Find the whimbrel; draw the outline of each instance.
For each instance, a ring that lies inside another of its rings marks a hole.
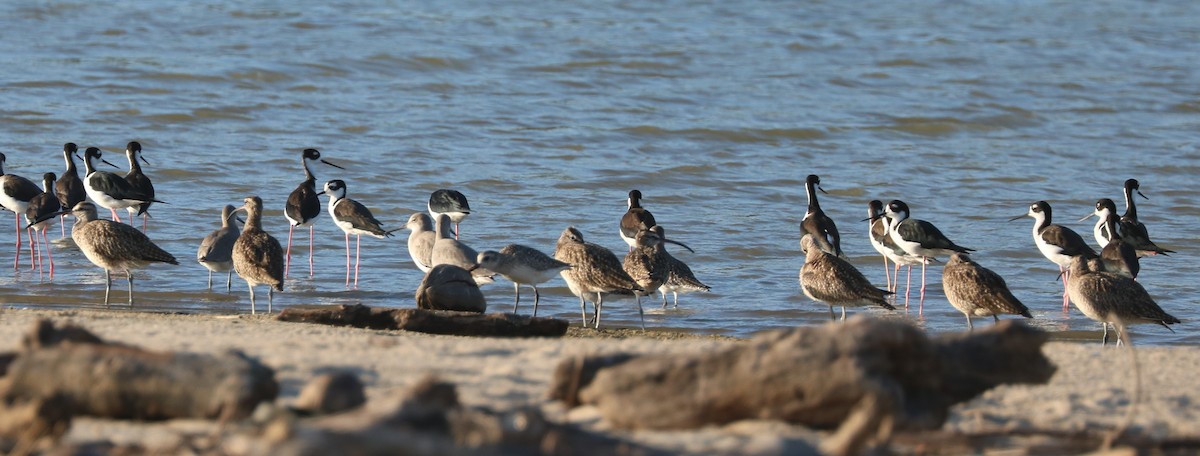
[[[62,208],[67,209],[72,208],[78,203],[88,199],[83,183],[78,174],[74,159],[78,149],[76,143],[64,143],[63,152],[66,168],[62,175],[55,183],[55,192]],[[63,239],[65,236],[65,224],[62,219],[66,217],[65,212],[60,218],[60,227]]]
[[[954,253],[945,264],[942,277],[945,294],[950,304],[966,316],[968,331],[973,329],[972,316],[992,316],[997,323],[999,314],[1013,314],[1032,319],[1027,307],[1014,296],[1001,276],[975,262],[965,253]]]
[[[1174,251],[1159,247],[1150,239],[1145,225],[1138,220],[1135,202],[1132,194],[1136,193],[1146,199],[1149,198],[1140,192],[1140,183],[1135,179],[1127,179],[1124,184],[1124,196],[1127,209],[1120,219],[1120,228],[1122,238],[1133,246],[1140,256],[1147,256],[1161,254],[1174,253]]]
[[[801,287],[804,294],[815,301],[827,303],[832,321],[835,317],[832,306],[842,306],[841,320],[845,321],[846,307],[875,305],[890,310],[896,309],[884,299],[891,292],[874,287],[864,275],[846,260],[821,250],[812,236],[806,236],[801,238],[801,246],[806,255],[799,276]]]
[[[840,236],[833,220],[824,213],[819,204],[816,191],[826,192],[820,186],[820,178],[816,175],[807,175],[805,187],[808,203],[807,210],[801,223],[801,236],[812,236],[821,250],[845,259],[845,257],[840,246]]]
[[[354,287],[357,288],[360,260],[361,236],[365,234],[379,238],[391,237],[392,231],[382,229],[381,222],[374,217],[368,208],[355,200],[348,198],[345,181],[339,180],[331,180],[324,185],[324,189],[321,193],[329,196],[328,210],[336,226],[344,231],[346,254],[346,286],[350,288],[350,259],[349,236],[353,234],[356,238],[354,277]]]
[[[652,228],[643,230],[636,235],[634,249],[625,256],[622,266],[625,271],[637,284],[643,291],[634,293],[640,316],[642,317],[642,328],[644,331],[644,313],[640,301],[641,296],[654,294],[668,280],[670,269],[669,258],[663,246],[663,242],[670,242],[692,250],[684,244],[663,237]]]
[[[625,214],[621,217],[619,228],[619,233],[621,237],[629,246],[631,252],[636,246],[636,236],[641,230],[645,230],[657,225],[654,216],[647,210],[640,205],[640,201],[643,197],[641,191],[635,189],[628,192],[628,208]]]
[[[472,268],[477,264],[478,252],[465,244],[451,237],[449,231],[451,220],[447,214],[440,214],[435,221],[435,229],[436,237],[430,255],[430,267],[442,264],[451,264],[470,271],[477,285],[481,285],[493,282],[494,272],[486,268]]]
[[[466,197],[459,191],[447,189],[439,189],[431,193],[427,207],[432,220],[436,220],[441,214],[447,215],[454,224],[454,238],[459,240],[459,223],[467,217],[471,211]]]
[[[227,272],[227,291],[231,291],[231,281],[234,267],[232,256],[233,249],[240,232],[234,215],[235,207],[227,204],[223,209],[221,214],[221,227],[207,235],[202,241],[197,252],[197,261],[209,270],[208,279],[208,291],[212,290],[212,278],[213,272]]]
[[[111,271],[120,269],[126,273],[129,287],[129,304],[132,308],[134,303],[132,270],[144,267],[155,262],[178,264],[174,256],[155,245],[145,234],[131,226],[113,221],[98,219],[96,205],[86,201],[77,204],[71,211],[77,220],[72,230],[72,238],[78,247],[91,262],[105,270],[106,279],[105,306],[109,306],[109,299],[111,288]]]
[[[16,242],[14,264],[14,270],[19,267],[22,234],[21,217],[26,214],[30,201],[36,196],[45,192],[29,179],[20,176],[4,173],[3,165],[6,161],[6,156],[0,152],[0,206],[14,212],[16,228]],[[35,260],[31,256],[30,260],[32,269]],[[31,250],[33,242],[31,239]]]
[[[310,169],[310,164],[318,162],[340,169],[345,169],[341,167],[322,159],[319,150],[309,148],[302,151],[302,165],[305,175],[305,180],[301,182],[297,188],[290,193],[285,206],[285,216],[289,222],[289,231],[284,272],[286,277],[290,270],[290,254],[294,229],[298,227],[309,227],[309,255],[310,277],[314,275],[313,250],[313,238],[314,222],[321,212],[321,207],[316,186],[316,179]]]
[[[583,326],[588,326],[588,321],[585,301],[589,300],[594,303],[594,327],[599,329],[604,294],[624,294],[629,295],[644,291],[624,270],[620,261],[610,250],[596,244],[585,242],[580,231],[571,225],[564,230],[557,242],[555,251],[553,255],[555,259],[570,264],[571,268],[560,272],[572,293],[580,297]]]
[[[471,270],[481,267],[501,275],[513,282],[515,295],[513,314],[517,312],[519,303],[520,285],[528,285],[533,289],[535,298],[533,306],[533,316],[536,317],[538,305],[540,298],[537,285],[545,282],[556,276],[562,271],[571,267],[568,263],[557,260],[534,248],[516,244],[510,244],[498,251],[484,251],[479,253],[477,257],[477,265],[472,267]]]
[[[278,241],[262,229],[262,199],[256,196],[245,197],[243,206],[234,211],[246,211],[246,219],[242,232],[234,244],[232,256],[235,272],[247,282],[250,292],[252,314],[256,313],[256,306],[254,289],[255,285],[268,285],[268,313],[272,312],[273,300],[273,291],[284,291],[284,252]]]
[[[110,172],[97,170],[95,162],[102,162],[111,166],[115,166],[103,159],[100,149],[93,147],[88,147],[85,151],[83,159],[85,167],[85,176],[83,180],[86,194],[98,206],[110,209],[114,221],[121,222],[115,210],[152,202],[161,202],[132,187],[123,177]]]
[[[1098,258],[1085,259],[1080,256],[1071,259],[1067,281],[1070,299],[1082,313],[1092,319],[1102,323],[1104,327],[1102,343],[1107,343],[1107,324],[1113,324],[1118,334],[1118,344],[1122,343],[1126,335],[1126,325],[1144,323],[1159,324],[1174,332],[1168,325],[1181,322],[1176,318],[1165,312],[1150,296],[1142,285],[1130,278],[1107,272],[1101,271],[1102,267]]]
[[[407,246],[410,257],[421,272],[427,272],[432,268],[431,259],[434,244],[437,238],[437,234],[434,230],[433,222],[429,215],[425,213],[418,212],[411,215],[405,226],[410,232],[407,242]]]
[[[947,256],[957,252],[966,253],[974,250],[956,244],[945,236],[935,225],[923,220],[909,218],[910,214],[907,204],[898,200],[893,200],[886,205],[885,214],[889,219],[888,233],[893,242],[909,255],[921,258],[922,272],[922,281],[919,312],[923,312],[923,302],[926,284],[925,268],[930,259],[940,256]]]
[[[139,160],[149,165],[149,163],[142,154],[142,147],[140,143],[136,141],[132,141],[127,144],[126,155],[130,165],[129,171],[124,177],[131,187],[151,198],[155,198],[155,190],[150,178],[143,173]],[[129,213],[131,225],[136,215],[143,215],[143,233],[146,229],[147,219],[149,217],[147,211],[153,202],[146,202],[134,206],[130,206],[126,208]]]
[[[667,279],[658,289],[662,297],[664,310],[667,306],[666,295],[669,291],[673,296],[673,308],[678,308],[678,294],[700,291],[707,292],[711,290],[709,286],[698,280],[688,265],[672,255],[666,250],[664,244],[661,255],[665,255],[668,272]],[[661,238],[666,238],[665,231],[661,225],[656,225],[650,229]],[[689,251],[693,250],[684,245]]]
[[[1086,259],[1098,257],[1097,253],[1087,244],[1079,234],[1069,228],[1059,225],[1052,224],[1052,208],[1046,201],[1038,201],[1031,204],[1026,214],[1014,217],[1009,220],[1015,220],[1027,216],[1034,218],[1035,222],[1032,231],[1033,240],[1041,253],[1048,259],[1058,265],[1060,270],[1060,275],[1067,274],[1063,279],[1064,288],[1063,301],[1063,310],[1067,311],[1069,307],[1069,300],[1067,288],[1067,279],[1069,275],[1067,268],[1072,258],[1081,256]]]
[[[25,213],[31,248],[37,248],[36,263],[40,273],[43,264],[40,245],[37,235],[40,231],[42,239],[45,243],[45,252],[50,264],[49,275],[52,280],[55,270],[50,245],[47,235],[48,228],[54,224],[59,216],[64,213],[59,199],[52,193],[57,176],[53,173],[44,173],[43,178],[43,193],[37,195],[30,201]]]

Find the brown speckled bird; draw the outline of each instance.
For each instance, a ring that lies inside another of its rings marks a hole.
[[[109,297],[111,289],[111,270],[121,270],[126,273],[129,286],[129,305],[133,307],[133,283],[132,270],[144,267],[154,262],[161,262],[177,265],[176,259],[169,253],[158,247],[144,234],[131,226],[116,222],[98,219],[97,208],[93,203],[84,201],[77,204],[71,211],[77,220],[72,232],[72,239],[91,262],[105,270],[106,280],[105,305],[109,306]]]
[[[966,253],[954,253],[945,265],[942,278],[944,291],[950,304],[966,316],[968,330],[973,329],[972,316],[992,316],[997,323],[999,314],[1014,314],[1029,318],[1033,318],[1026,307],[1013,295],[1000,275],[974,262]]]
[[[577,228],[572,226],[565,229],[558,240],[554,254],[555,259],[570,264],[572,268],[564,270],[560,273],[571,292],[580,298],[584,327],[589,325],[584,301],[589,300],[594,301],[594,328],[599,328],[604,294],[620,294],[629,295],[644,291],[624,270],[620,261],[610,250],[596,244],[585,242],[581,233]],[[595,299],[589,299],[594,293]]]
[[[830,317],[834,319],[833,305],[842,306],[842,321],[846,316],[846,307],[876,305],[892,311],[896,309],[884,299],[891,292],[874,287],[859,270],[845,260],[821,250],[812,236],[804,236],[801,240],[802,249],[806,252],[806,257],[799,276],[803,293],[811,299],[829,304]]]
[[[263,230],[261,226],[262,212],[262,201],[257,195],[244,198],[244,205],[236,210],[246,212],[246,220],[241,234],[234,245],[233,252],[234,269],[249,285],[252,314],[256,313],[254,286],[259,285],[268,285],[268,313],[272,311],[273,291],[283,291],[285,262],[283,248],[277,240]]]
[[[1104,271],[1100,258],[1087,259],[1075,258],[1071,260],[1068,276],[1068,291],[1070,299],[1083,314],[1105,325],[1101,343],[1107,343],[1107,324],[1112,323],[1117,332],[1118,345],[1125,341],[1126,335],[1125,327],[1130,324],[1149,323],[1159,324],[1174,332],[1168,325],[1181,322],[1177,318],[1165,312],[1150,296],[1143,286],[1131,278]]]
[[[659,291],[662,296],[663,308],[667,308],[666,293],[673,293],[673,308],[678,308],[678,294],[699,291],[709,292],[712,288],[698,280],[687,264],[671,255],[664,247],[662,253],[666,258],[668,273],[667,280],[659,287]],[[661,237],[665,238],[665,231],[660,224],[650,228]],[[684,245],[689,251],[693,250]]]

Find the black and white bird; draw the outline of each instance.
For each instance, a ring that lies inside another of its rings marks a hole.
[[[929,260],[919,257],[910,255],[898,246],[892,240],[888,231],[889,220],[885,215],[883,204],[880,200],[873,200],[868,203],[868,218],[863,221],[869,221],[869,239],[872,247],[884,257],[885,272],[888,289],[894,293],[898,292],[898,274],[901,266],[908,266],[907,271],[905,301],[907,306],[911,277],[912,266],[924,263],[928,264]],[[895,264],[894,273],[888,271],[888,264],[889,259]]]
[[[298,227],[308,227],[310,232],[309,241],[309,255],[310,277],[314,274],[313,251],[313,238],[314,222],[321,212],[321,207],[316,186],[316,179],[311,170],[309,165],[319,162],[340,169],[345,169],[340,166],[322,159],[319,150],[309,148],[302,151],[302,166],[305,174],[305,178],[296,189],[292,191],[287,200],[284,213],[289,223],[289,232],[286,253],[284,276],[286,278],[290,269],[290,254],[294,229]]]
[[[1067,280],[1069,276],[1068,267],[1072,258],[1081,257],[1085,259],[1096,258],[1097,254],[1078,233],[1064,226],[1052,224],[1052,208],[1046,201],[1038,201],[1030,205],[1026,214],[1013,217],[1009,221],[1019,219],[1026,216],[1034,218],[1035,222],[1032,231],[1033,240],[1041,253],[1048,259],[1058,265],[1064,283],[1063,306],[1065,312],[1069,307],[1069,299],[1067,287]]]
[[[840,236],[833,220],[824,213],[819,204],[816,191],[826,192],[820,187],[820,178],[816,175],[807,175],[805,186],[808,204],[807,210],[801,223],[801,236],[811,236],[822,251],[844,258],[846,257],[840,246]]]
[[[54,195],[53,191],[57,176],[53,173],[44,173],[43,178],[43,193],[36,195],[29,203],[25,213],[26,225],[29,235],[31,249],[36,250],[36,263],[40,273],[43,269],[42,252],[38,233],[45,242],[45,250],[49,263],[49,275],[52,280],[55,269],[49,241],[46,234],[48,230],[64,212],[57,196]],[[31,251],[31,258],[35,255]]]
[[[1132,245],[1122,239],[1119,228],[1120,219],[1116,212],[1115,202],[1107,197],[1097,201],[1094,212],[1079,220],[1081,221],[1096,215],[1099,219],[1093,229],[1093,234],[1097,242],[1101,247],[1100,256],[1105,270],[1135,279],[1140,271],[1140,264],[1137,251]]]
[[[97,170],[96,162],[102,162],[111,166],[115,166],[103,159],[100,149],[93,147],[88,147],[85,151],[83,159],[85,166],[85,176],[83,180],[86,193],[90,199],[99,206],[110,209],[114,221],[121,222],[115,209],[123,209],[151,202],[162,202],[131,186],[125,178],[114,173]]]
[[[454,225],[454,235],[455,239],[459,239],[459,223],[467,217],[471,211],[466,197],[459,191],[447,189],[439,189],[431,193],[427,206],[428,211],[432,220],[436,221],[440,215],[444,214],[448,216]]]
[[[155,198],[155,190],[150,178],[143,173],[139,160],[149,165],[149,163],[142,154],[142,147],[140,143],[136,141],[132,141],[127,144],[126,152],[126,156],[129,162],[129,171],[124,177],[131,187],[137,191],[142,193],[151,198]],[[125,208],[129,212],[130,224],[132,224],[135,217],[140,214],[143,218],[143,232],[146,232],[147,219],[149,216],[147,212],[152,202],[146,202]]]
[[[18,268],[21,249],[22,230],[21,223],[21,217],[25,215],[31,200],[38,195],[44,193],[42,189],[28,179],[17,175],[3,173],[3,166],[6,161],[6,156],[0,152],[0,206],[14,213],[16,226],[16,243],[14,265],[14,269]],[[33,267],[34,258],[31,258],[31,267]]]
[[[380,238],[391,236],[392,231],[384,230],[380,221],[376,219],[366,207],[360,203],[347,197],[346,183],[341,180],[330,180],[324,186],[323,191],[319,193],[329,195],[328,211],[336,226],[343,230],[345,234],[346,260],[346,286],[350,288],[350,258],[349,235],[356,235],[354,278],[354,287],[357,288],[360,260],[361,235],[368,235]]]
[[[619,233],[621,237],[629,246],[631,252],[636,246],[636,236],[641,231],[649,229],[657,224],[653,215],[647,210],[640,205],[640,201],[643,197],[641,192],[635,189],[628,192],[628,208],[625,214],[621,217],[619,228]]]
[[[922,259],[922,283],[920,296],[921,302],[919,311],[923,313],[923,301],[926,284],[925,265],[933,258],[951,255],[956,252],[965,253],[975,251],[956,244],[948,238],[933,224],[923,220],[910,218],[910,211],[906,203],[898,200],[893,200],[886,206],[884,214],[889,219],[888,230],[889,236],[895,244],[909,255]]]
[[[1140,192],[1140,183],[1135,179],[1127,179],[1124,185],[1124,196],[1127,209],[1120,219],[1120,233],[1123,240],[1132,245],[1140,256],[1147,256],[1161,254],[1174,253],[1174,251],[1157,246],[1149,237],[1146,227],[1138,219],[1136,207],[1133,196],[1134,192],[1146,199],[1149,198]]]
[[[74,159],[78,151],[76,143],[64,143],[63,152],[66,169],[56,181],[55,186],[55,193],[62,208],[72,208],[77,204],[87,199],[87,195],[83,183],[78,174]],[[66,238],[65,223],[61,223],[67,214],[63,214],[60,218],[60,228],[62,232],[62,237]]]

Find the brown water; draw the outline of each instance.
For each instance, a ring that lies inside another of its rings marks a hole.
[[[285,242],[284,198],[300,182],[299,151],[312,146],[346,169],[317,168],[318,179],[345,179],[351,194],[396,228],[439,187],[457,188],[469,196],[474,213],[462,226],[464,241],[480,250],[519,242],[550,251],[563,227],[577,225],[589,240],[622,251],[616,228],[628,190],[636,188],[669,235],[696,248],[697,254],[677,253],[715,291],[682,298],[680,310],[650,311],[649,326],[744,335],[763,329],[823,323],[828,309],[799,294],[798,224],[804,212],[803,178],[811,172],[823,176],[822,206],[839,224],[848,256],[873,279],[883,282],[880,260],[865,239],[865,205],[869,199],[901,199],[957,242],[980,250],[975,259],[1006,277],[1011,288],[1034,312],[1037,324],[1070,339],[1098,340],[1100,327],[1077,312],[1062,314],[1057,269],[1032,245],[1030,220],[1005,222],[1037,199],[1049,200],[1060,222],[1090,237],[1091,223],[1076,223],[1101,196],[1119,199],[1121,182],[1136,176],[1149,198],[1139,212],[1155,240],[1179,254],[1143,260],[1142,282],[1164,308],[1184,320],[1173,334],[1158,326],[1137,328],[1138,344],[1200,343],[1195,317],[1198,170],[1200,4],[1184,1],[1150,2],[686,2],[283,2],[249,9],[233,2],[159,5],[101,0],[1,6],[0,150],[9,156],[5,171],[34,178],[46,171],[61,172],[60,147],[66,141],[102,147],[115,162],[126,141],[141,140],[160,198],[171,204],[155,206],[149,234],[183,264],[148,268],[138,280],[139,308],[178,311],[244,312],[248,304],[244,283],[235,283],[233,294],[205,292],[206,271],[192,260],[199,239],[215,227],[221,206],[255,193],[267,203],[267,229]],[[275,304],[328,303],[409,306],[421,274],[409,263],[403,239],[364,239],[360,290],[345,290],[343,236],[323,215],[318,228],[316,278],[295,274]],[[70,248],[60,249],[54,281],[25,270],[0,278],[0,300],[8,306],[97,307],[103,295],[103,273]],[[895,312],[936,332],[962,329],[962,317],[945,302],[934,267],[923,314]],[[542,314],[578,320],[578,302],[557,279],[544,288]],[[636,325],[632,301],[616,301],[605,310],[608,324]],[[504,281],[484,288],[492,306],[511,306],[511,286]],[[117,279],[114,300],[124,301],[124,279]],[[11,260],[11,243],[0,255]]]

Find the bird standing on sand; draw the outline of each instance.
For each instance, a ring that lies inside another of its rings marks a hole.
[[[471,211],[466,198],[462,193],[455,190],[443,189],[438,189],[432,193],[427,204],[427,208],[432,220],[437,220],[439,216],[443,214],[447,215],[454,224],[454,239],[459,239],[459,223],[467,217]]]
[[[343,230],[345,234],[346,262],[346,286],[350,288],[350,259],[349,236],[353,234],[356,238],[354,277],[354,287],[357,288],[360,262],[361,235],[365,234],[379,238],[390,237],[392,232],[383,229],[380,221],[376,219],[364,205],[346,196],[347,192],[345,182],[341,180],[330,180],[324,186],[324,190],[319,194],[325,194],[329,196],[328,211],[336,226]]]
[[[619,233],[621,237],[629,246],[631,252],[635,247],[637,234],[642,230],[649,229],[657,224],[653,215],[647,210],[640,206],[640,201],[643,195],[640,191],[635,189],[628,192],[628,208],[625,214],[621,217],[619,228]]]
[[[570,226],[564,230],[557,242],[553,258],[573,266],[560,272],[570,291],[580,298],[581,310],[584,328],[589,325],[585,301],[591,300],[594,304],[594,328],[599,329],[604,294],[620,294],[629,295],[645,291],[624,271],[620,260],[608,249],[593,243],[585,242],[581,233],[577,228]],[[589,299],[594,294],[595,299]]]
[[[208,279],[208,290],[212,291],[212,272],[227,272],[227,291],[231,291],[231,282],[233,271],[232,251],[240,233],[234,213],[236,209],[231,205],[226,205],[223,209],[221,214],[221,227],[207,235],[202,241],[197,252],[197,261],[209,270]]]
[[[835,318],[833,306],[837,305],[842,307],[841,321],[846,319],[846,306],[878,306],[890,310],[896,309],[884,299],[891,292],[874,287],[859,270],[843,259],[821,250],[811,235],[801,238],[801,246],[806,255],[799,277],[803,293],[812,300],[825,303],[829,306],[831,320]]]
[[[1148,256],[1160,254],[1174,253],[1174,251],[1159,247],[1150,239],[1145,225],[1139,221],[1133,196],[1134,192],[1146,199],[1149,198],[1140,192],[1140,183],[1135,179],[1127,179],[1124,184],[1124,196],[1127,209],[1120,219],[1120,225],[1121,237],[1135,248],[1139,256]]]
[[[673,308],[678,308],[678,294],[699,291],[707,292],[711,290],[709,286],[698,280],[688,265],[670,254],[663,244],[661,252],[668,271],[666,280],[658,289],[662,297],[663,304],[662,308],[667,308],[666,294],[669,292],[673,294]],[[650,229],[661,238],[665,239],[665,231],[661,225],[656,225]],[[694,253],[688,246],[683,247]]]
[[[132,141],[127,144],[126,155],[130,165],[129,171],[124,177],[131,187],[136,190],[151,198],[155,198],[155,190],[150,178],[143,173],[139,160],[149,165],[149,163],[142,154],[142,147],[140,143],[136,141]],[[146,231],[147,218],[149,217],[147,210],[153,202],[146,202],[125,208],[129,212],[130,222],[131,226],[136,215],[143,215],[143,225],[142,232]]]
[[[534,248],[516,244],[510,244],[498,251],[488,251],[480,252],[477,257],[477,265],[467,269],[471,271],[481,267],[501,275],[513,282],[515,295],[513,314],[517,312],[519,301],[520,285],[528,285],[534,290],[533,316],[536,317],[538,305],[540,298],[537,285],[545,282],[555,277],[562,271],[571,268],[569,264],[557,260]]]
[[[91,262],[105,270],[106,279],[105,306],[109,306],[109,297],[111,289],[111,271],[120,269],[126,273],[129,287],[129,304],[131,308],[134,303],[132,270],[144,267],[157,261],[174,265],[178,264],[174,256],[155,245],[146,235],[133,227],[119,222],[98,219],[97,208],[93,203],[85,201],[77,204],[71,211],[77,220],[72,231],[72,238],[78,247]]]
[[[15,247],[14,269],[19,268],[19,259],[21,247],[22,231],[20,218],[25,215],[31,200],[38,195],[44,193],[38,186],[28,179],[20,176],[9,174],[4,174],[3,165],[6,161],[6,156],[0,152],[0,206],[14,212],[17,237]],[[31,257],[31,269],[35,260]]]
[[[923,220],[909,218],[910,213],[907,204],[898,200],[893,200],[886,206],[884,214],[889,219],[888,233],[893,242],[907,254],[921,259],[922,271],[922,282],[919,312],[923,314],[923,302],[926,284],[925,269],[930,260],[939,256],[947,256],[956,252],[965,253],[975,250],[959,246],[945,236],[935,225]]]
[[[321,212],[321,207],[316,186],[316,179],[310,169],[310,164],[319,162],[340,169],[345,169],[341,167],[322,159],[319,150],[309,148],[302,151],[302,165],[306,178],[290,193],[285,206],[285,216],[289,223],[289,231],[284,272],[285,279],[290,270],[290,254],[294,229],[298,227],[308,227],[310,232],[309,253],[310,277],[314,275],[313,248],[313,238],[314,222]]]
[[[120,222],[116,210],[151,202],[162,202],[132,187],[123,177],[110,172],[97,170],[95,162],[102,162],[111,166],[116,166],[103,159],[100,149],[93,147],[88,147],[85,151],[83,159],[85,167],[85,176],[83,180],[86,194],[98,206],[110,209],[114,221]]]
[[[55,183],[55,193],[60,203],[61,208],[68,209],[87,199],[87,195],[82,181],[79,177],[74,160],[78,150],[76,143],[64,143],[63,152],[66,168],[62,175]],[[62,237],[65,238],[65,223],[61,223],[67,214],[65,212],[60,218],[60,227],[62,231]]]
[[[258,285],[268,285],[268,314],[272,311],[274,291],[284,291],[284,251],[278,241],[263,230],[261,223],[263,202],[258,196],[245,197],[243,206],[235,210],[246,212],[246,219],[242,232],[234,243],[232,257],[234,268],[238,275],[246,281],[249,286],[252,314],[256,313],[254,286]]]
[[[807,176],[805,187],[808,203],[808,207],[801,224],[801,236],[812,236],[821,250],[839,257],[846,258],[840,247],[840,236],[833,220],[825,214],[819,205],[816,191],[826,192],[820,186],[820,179],[816,174]]]
[[[1035,222],[1032,231],[1033,238],[1038,249],[1045,257],[1059,266],[1060,274],[1063,278],[1064,289],[1063,300],[1063,310],[1067,311],[1069,307],[1069,299],[1067,287],[1067,280],[1069,276],[1068,266],[1072,258],[1081,256],[1085,259],[1094,258],[1098,256],[1077,232],[1063,226],[1052,224],[1052,208],[1046,201],[1038,201],[1031,204],[1026,214],[1013,217],[1009,221],[1019,219],[1026,216],[1034,218]]]
[[[52,193],[57,176],[53,173],[44,173],[43,178],[43,193],[37,195],[30,201],[25,213],[26,225],[29,235],[31,249],[37,250],[36,259],[37,266],[40,272],[43,264],[41,255],[40,242],[36,234],[40,232],[45,243],[45,252],[50,264],[49,271],[50,278],[52,279],[55,271],[50,245],[47,236],[47,231],[64,212],[58,198]],[[31,250],[31,259],[34,254]]]
[[[968,331],[973,329],[972,316],[992,316],[997,323],[999,314],[1013,314],[1032,319],[1027,307],[1014,296],[1001,276],[975,262],[965,253],[954,253],[945,264],[942,277],[944,290],[949,303],[966,316]]]
[[[407,243],[408,251],[412,260],[421,272],[428,272],[432,268],[431,259],[433,248],[437,238],[437,234],[434,230],[433,222],[428,214],[418,212],[411,215],[404,227],[410,231]]]
[[[1068,284],[1070,299],[1083,314],[1092,319],[1102,323],[1104,327],[1102,343],[1107,343],[1107,324],[1113,324],[1118,336],[1118,346],[1127,338],[1126,325],[1148,323],[1158,324],[1174,332],[1168,325],[1180,323],[1179,319],[1165,312],[1150,296],[1142,285],[1130,278],[1103,271],[1099,258],[1085,259],[1081,257],[1073,257],[1070,262]]]

